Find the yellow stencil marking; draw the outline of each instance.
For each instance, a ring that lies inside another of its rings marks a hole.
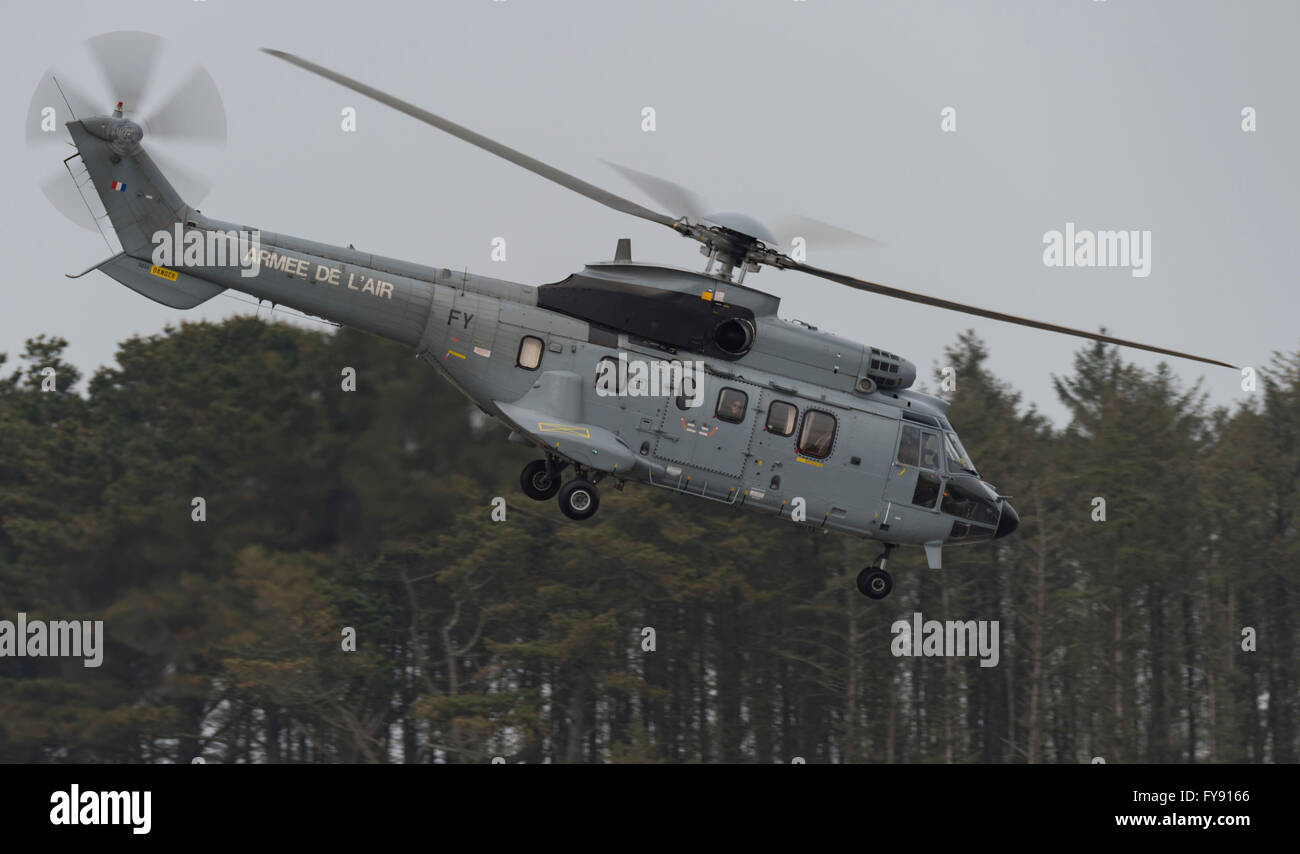
[[[796,457],[797,461],[818,467],[823,467],[823,463],[816,461],[797,456]]]
[[[579,436],[585,438],[590,438],[590,433],[589,428],[558,423],[538,422],[538,431],[542,433],[560,433]]]
[[[447,355],[454,356],[462,359],[463,360],[467,358],[462,354],[451,350],[447,350]],[[444,356],[445,361],[446,356]]]
[[[150,269],[150,273],[168,280],[174,282],[178,280],[178,272],[164,268],[153,264]]]

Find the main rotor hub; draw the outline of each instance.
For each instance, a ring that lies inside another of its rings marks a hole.
[[[742,283],[747,272],[758,272],[762,264],[776,265],[779,254],[766,246],[764,242],[750,235],[722,225],[691,223],[683,218],[673,225],[676,231],[701,243],[700,252],[709,258],[704,271],[708,275],[738,284]],[[736,268],[741,269],[739,274],[733,281],[733,274]],[[713,268],[716,263],[718,267],[715,273]]]

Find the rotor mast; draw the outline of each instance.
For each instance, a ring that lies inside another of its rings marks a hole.
[[[756,251],[771,252],[756,239],[722,227],[711,228],[687,223],[684,217],[680,222],[685,223],[685,235],[701,242],[700,253],[708,257],[703,274],[737,285],[742,284],[747,272],[758,273],[761,262],[755,259]],[[733,274],[738,268],[739,274],[733,280]],[[719,267],[715,273],[713,269],[715,263]]]

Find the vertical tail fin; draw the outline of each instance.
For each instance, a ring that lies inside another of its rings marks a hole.
[[[86,124],[104,121],[97,119],[68,122],[69,130],[126,254],[138,258],[149,258],[152,252],[152,235],[159,230],[171,230],[174,223],[184,220],[190,209],[139,144],[115,147],[113,143],[88,128]],[[125,147],[128,153],[119,153],[119,147]]]

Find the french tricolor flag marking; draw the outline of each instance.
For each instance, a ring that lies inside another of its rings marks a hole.
[[[113,181],[111,186],[114,191],[122,192],[125,191],[126,187],[125,183],[118,181]]]

